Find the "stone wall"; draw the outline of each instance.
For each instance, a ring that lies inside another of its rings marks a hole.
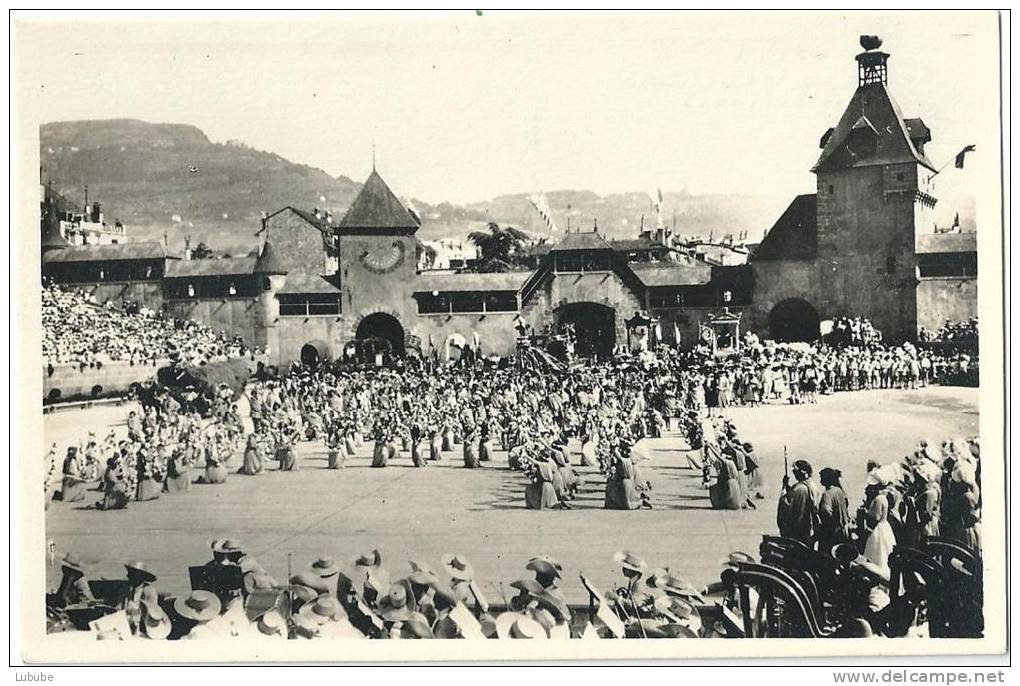
[[[765,338],[769,338],[769,315],[773,307],[780,302],[789,298],[799,298],[811,303],[818,312],[820,319],[825,319],[829,316],[820,297],[823,289],[819,283],[827,277],[822,271],[824,266],[810,260],[785,260],[752,262],[754,274],[754,286],[753,305],[745,309],[741,324],[742,331],[750,330]]]
[[[93,295],[98,303],[103,304],[111,301],[119,307],[124,300],[137,302],[142,306],[154,311],[159,311],[163,305],[163,282],[158,280],[151,281],[72,283],[60,284],[61,288],[68,290],[82,291]]]
[[[325,248],[322,232],[289,208],[269,218],[266,223],[269,239],[277,256],[286,268],[290,270],[299,269],[305,272],[317,274],[326,274],[335,271],[335,261],[331,262]]]
[[[977,279],[972,277],[947,277],[943,278],[923,278],[917,288],[918,325],[934,331],[941,327],[947,319],[954,322],[967,320],[978,315]]]
[[[47,373],[47,369],[43,367],[43,398],[49,398],[54,390],[60,393],[53,400],[66,400],[75,396],[91,396],[93,388],[100,387],[102,393],[124,393],[135,383],[142,383],[155,378],[158,369],[169,364],[169,359],[157,360],[155,365],[130,364],[126,362],[110,362],[98,370],[87,368],[82,373],[77,366],[61,365],[56,367],[52,376]]]
[[[223,332],[228,336],[239,335],[247,346],[257,345],[256,326],[257,303],[253,297],[227,297],[214,299],[167,300],[166,305],[168,315],[176,318],[193,320],[208,326],[216,332]]]

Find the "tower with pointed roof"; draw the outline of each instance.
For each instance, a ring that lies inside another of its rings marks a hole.
[[[389,341],[395,349],[403,351],[404,341],[418,315],[412,296],[416,276],[418,241],[415,235],[420,226],[420,219],[402,203],[374,167],[358,194],[336,228],[339,257],[338,271],[345,324],[350,329],[344,338],[375,336]]]
[[[819,321],[844,316],[868,318],[890,340],[913,340],[917,332],[917,284],[915,244],[919,234],[933,231],[934,168],[924,152],[932,133],[920,118],[904,118],[889,89],[889,53],[881,51],[882,40],[876,36],[861,36],[862,52],[856,55],[857,86],[838,123],[823,134],[819,143],[822,152],[811,171],[816,175],[816,194],[798,197],[770,230],[753,256],[756,307],[768,321],[770,335],[778,338],[801,339],[816,335]],[[797,325],[784,326],[793,319]]]

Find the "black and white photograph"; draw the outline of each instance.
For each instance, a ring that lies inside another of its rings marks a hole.
[[[12,19],[12,371],[12,482],[20,614],[11,617],[25,664],[404,662],[869,656],[992,655],[1007,651],[1008,504],[1004,356],[1004,222],[1000,39],[1008,17],[996,12],[516,12],[453,10],[433,13],[15,13]]]

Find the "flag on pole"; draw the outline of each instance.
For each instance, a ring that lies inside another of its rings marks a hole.
[[[959,169],[963,169],[964,165],[965,157],[968,152],[972,152],[976,150],[976,146],[973,144],[971,144],[966,146],[956,155],[955,160],[955,167]]]
[[[541,216],[547,228],[550,232],[554,232],[558,231],[552,216],[552,212],[548,204],[548,202],[544,194],[536,193],[531,196],[529,200]]]

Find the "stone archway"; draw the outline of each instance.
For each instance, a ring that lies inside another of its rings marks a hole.
[[[820,321],[818,313],[814,306],[807,301],[800,298],[788,298],[776,304],[769,313],[769,321],[770,337],[777,342],[799,342],[812,341],[818,339],[820,334]]]
[[[404,329],[397,318],[390,314],[383,312],[376,312],[363,318],[358,325],[355,338],[359,345],[359,349],[364,347],[378,348],[374,352],[388,353],[391,357],[403,357],[405,353],[405,334]]]
[[[328,344],[320,340],[315,340],[307,343],[300,349],[300,359],[302,364],[309,367],[315,367],[325,362],[329,359],[329,348]]]
[[[577,302],[563,305],[555,311],[555,320],[557,329],[567,325],[573,325],[575,337],[575,354],[582,357],[607,357],[611,355],[616,343],[616,311],[610,306],[592,302]]]

